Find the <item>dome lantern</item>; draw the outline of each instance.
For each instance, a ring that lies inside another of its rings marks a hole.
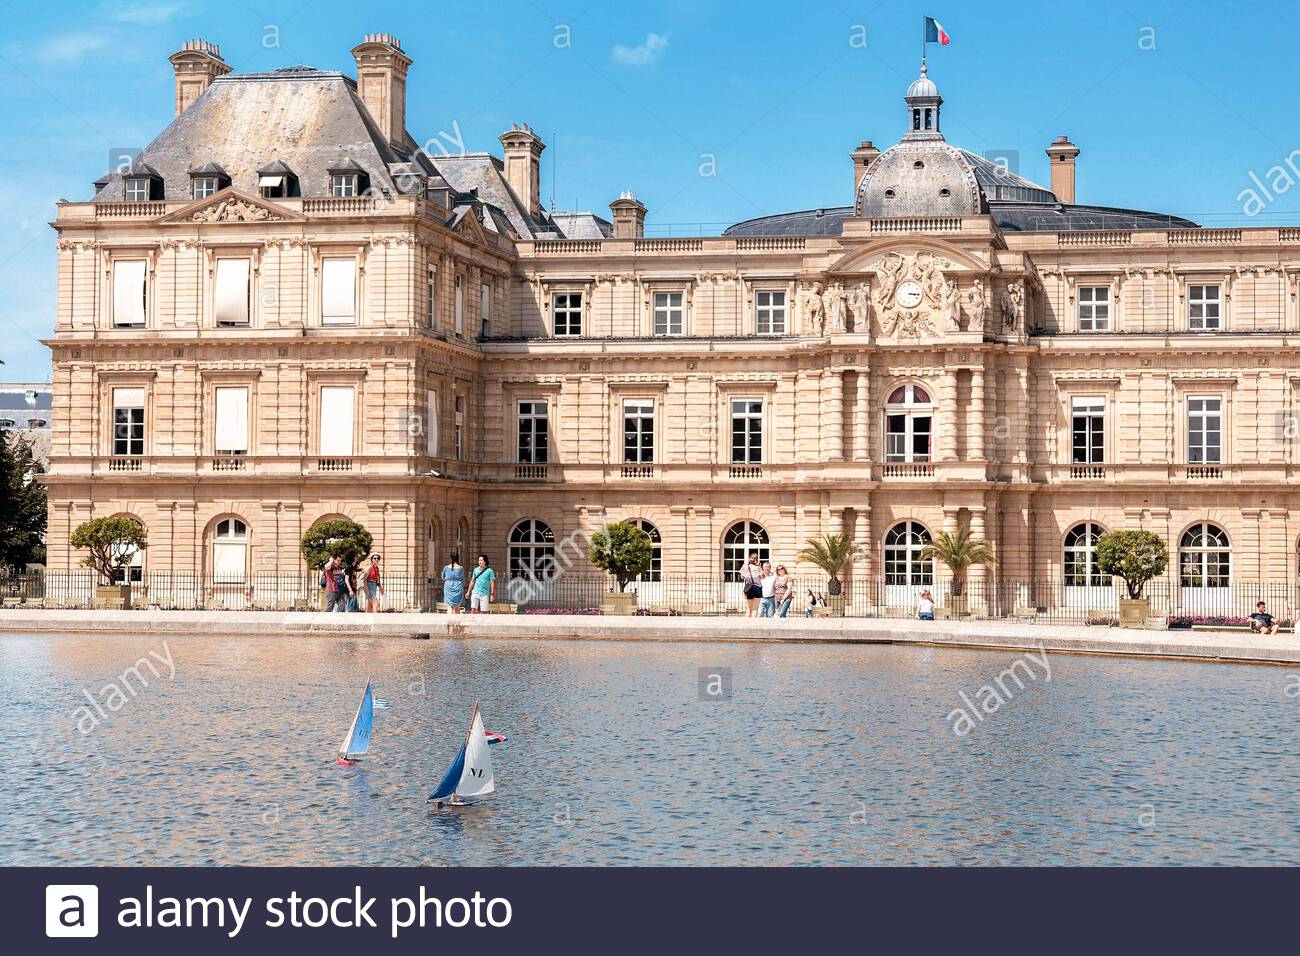
[[[942,100],[936,85],[928,76],[927,66],[923,60],[920,75],[909,87],[905,96],[909,117],[908,131],[902,139],[943,139],[940,129],[940,112]]]

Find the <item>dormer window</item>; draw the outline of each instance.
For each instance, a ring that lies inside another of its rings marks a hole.
[[[217,179],[214,175],[210,177],[196,177],[192,180],[191,187],[192,199],[202,199],[216,194],[218,190]]]
[[[364,195],[369,185],[368,178],[365,170],[350,158],[337,165],[327,169],[330,177],[330,195],[336,197],[355,197]]]
[[[125,201],[149,201],[151,192],[149,179],[144,177],[125,179]]]
[[[128,168],[121,169],[124,188],[124,197],[127,201],[138,202],[154,201],[163,199],[163,181],[157,171],[143,161],[137,155]]]

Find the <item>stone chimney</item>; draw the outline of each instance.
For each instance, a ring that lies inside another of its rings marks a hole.
[[[364,41],[352,49],[357,66],[357,85],[359,94],[368,111],[387,141],[394,146],[403,146],[406,138],[405,110],[406,106],[406,75],[413,61],[401,51],[400,41],[394,36],[386,33],[367,34]]]
[[[1075,202],[1076,190],[1075,178],[1076,172],[1076,159],[1081,150],[1065,136],[1060,136],[1045,150],[1050,162],[1050,188],[1060,202],[1071,205]]]
[[[853,161],[854,177],[854,197],[862,177],[870,165],[882,152],[869,140],[865,140],[850,154]]]
[[[540,192],[540,157],[547,145],[525,124],[513,124],[510,130],[498,137],[504,148],[505,179],[522,202],[529,215],[539,219],[542,210]]]
[[[176,102],[175,112],[178,117],[208,88],[214,79],[231,71],[231,67],[222,60],[219,46],[200,39],[193,39],[184,43],[182,49],[169,57],[175,71],[176,87]]]
[[[644,224],[647,208],[629,191],[625,191],[609,206],[613,215],[614,239],[640,238],[644,237]]]

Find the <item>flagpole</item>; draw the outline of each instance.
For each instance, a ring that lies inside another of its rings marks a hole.
[[[926,61],[927,37],[927,23],[926,18],[923,14],[923,29],[922,33],[923,37],[922,50],[922,67],[924,71]]]

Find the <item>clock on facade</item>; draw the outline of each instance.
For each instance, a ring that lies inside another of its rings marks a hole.
[[[913,308],[920,303],[923,291],[921,285],[914,281],[905,281],[898,286],[896,293],[896,303],[905,308]]]

